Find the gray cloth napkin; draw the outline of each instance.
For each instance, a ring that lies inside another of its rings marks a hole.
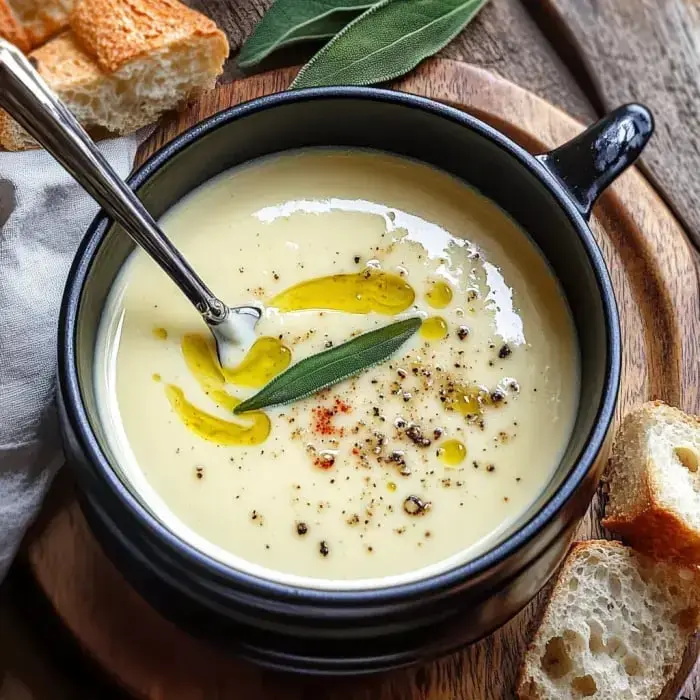
[[[0,152],[0,582],[4,578],[22,537],[39,508],[53,476],[63,461],[54,403],[57,317],[66,277],[79,242],[99,207],[44,150],[21,153]],[[131,169],[140,137],[134,136],[101,142],[100,148],[121,176],[126,176]]]

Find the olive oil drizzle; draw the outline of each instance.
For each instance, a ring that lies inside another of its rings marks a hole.
[[[334,310],[357,314],[364,314],[374,312],[386,315],[398,314],[409,308],[415,300],[415,293],[412,287],[399,275],[369,267],[358,273],[340,274],[307,280],[291,287],[274,297],[269,304],[284,312],[313,309]]]
[[[223,420],[197,408],[185,398],[184,393],[179,387],[171,384],[165,387],[167,397],[173,409],[187,428],[202,438],[220,445],[230,446],[255,445],[262,443],[268,436],[270,432],[270,420],[264,413],[248,414],[246,417],[251,419],[251,425],[245,426]],[[236,404],[238,399],[228,396]]]
[[[274,297],[269,303],[283,312],[311,309],[327,309],[359,314],[376,313],[391,315],[403,312],[415,302],[415,291],[401,276],[368,266],[359,273],[339,274],[307,280],[291,287]],[[181,342],[181,349],[188,369],[203,391],[218,407],[231,412],[242,402],[225,390],[226,383],[253,389],[263,387],[287,369],[291,362],[291,351],[276,337],[262,337],[255,342],[239,365],[231,369],[223,368],[219,362],[211,339],[199,334],[185,334]],[[270,419],[259,411],[245,414],[252,424],[244,425],[219,418],[203,411],[187,400],[181,388],[171,384],[164,387],[172,408],[187,427],[204,439],[224,445],[259,444],[267,438],[271,429]],[[483,397],[470,396],[466,391],[448,398],[446,408],[468,414],[480,414]],[[426,294],[426,301],[434,308],[444,308],[451,302],[453,294],[451,287],[441,280],[433,280]],[[421,336],[427,340],[438,341],[448,336],[447,322],[440,315],[424,319],[420,329]],[[439,451],[444,461],[456,459],[460,453],[457,446],[448,445]],[[160,341],[168,338],[166,329],[158,328],[153,333]]]
[[[450,467],[456,467],[466,458],[467,454],[466,446],[460,441],[455,439],[451,439],[443,442],[439,447],[437,452],[438,456],[445,466]]]
[[[472,420],[476,420],[482,417],[485,408],[493,405],[493,400],[489,391],[484,387],[477,385],[469,385],[467,386],[455,383],[450,383],[441,392],[446,400],[442,403],[448,411],[458,411],[467,418]]]
[[[441,340],[448,336],[448,327],[446,322],[441,316],[433,316],[427,318],[424,320],[420,330],[420,335],[427,340]]]
[[[425,295],[426,300],[429,306],[436,309],[442,309],[448,306],[452,300],[453,296],[452,288],[445,282],[441,280],[434,280]]]
[[[219,407],[231,413],[242,401],[225,390],[226,382],[242,386],[255,387],[263,385],[272,377],[287,367],[291,359],[291,352],[276,338],[263,337],[257,340],[240,364],[229,371],[221,367],[212,342],[200,334],[186,334],[181,341],[181,349],[188,369],[206,395]],[[187,400],[182,389],[169,383],[165,388],[166,395],[174,411],[187,428],[205,440],[226,446],[255,445],[265,441],[271,430],[270,418],[262,412],[252,412],[247,414],[243,423],[224,420],[203,411]]]

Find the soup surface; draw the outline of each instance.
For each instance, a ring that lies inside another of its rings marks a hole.
[[[113,459],[153,513],[172,530],[212,556],[256,574],[305,585],[383,585],[426,575],[477,555],[493,545],[544,489],[567,444],[578,402],[578,355],[572,320],[557,283],[538,250],[507,215],[462,182],[428,166],[379,152],[320,149],[281,154],[227,172],[192,193],[165,215],[161,225],[211,287],[229,305],[261,302],[266,310],[257,328],[259,339],[237,367],[224,371],[218,364],[207,329],[191,305],[146,255],[137,250],[124,265],[105,308],[96,354],[99,410]],[[234,417],[232,409],[291,363],[402,318],[418,315],[424,319],[420,330],[387,361],[322,392],[292,404]]]

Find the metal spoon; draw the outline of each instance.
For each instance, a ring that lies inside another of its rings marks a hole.
[[[230,367],[240,360],[243,351],[255,338],[255,326],[261,315],[261,309],[254,306],[229,307],[216,297],[166,236],[133,192],[115,172],[90,138],[67,108],[49,88],[27,58],[11,44],[0,38],[0,105],[44,147],[130,236],[164,270],[200,313],[215,338],[218,357],[223,366]]]

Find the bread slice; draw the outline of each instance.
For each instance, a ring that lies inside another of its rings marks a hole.
[[[77,0],[71,20],[72,29],[56,37],[30,54],[40,73],[83,125],[89,129],[99,128],[115,134],[129,133],[156,120],[163,112],[176,108],[205,90],[213,87],[228,54],[228,44],[225,36],[212,21],[174,0]],[[0,144],[11,151],[36,146],[33,140],[6,114],[0,114]]]
[[[80,46],[71,32],[65,32],[30,54],[35,66],[47,83],[61,98],[80,122],[88,128],[97,123],[99,116],[93,109],[89,95],[91,91],[96,91],[98,85],[106,85],[108,81],[94,61]],[[9,150],[22,150],[37,147],[37,142],[4,111],[0,111],[0,145]]]
[[[139,58],[144,58],[165,52],[174,59],[176,68],[186,70],[189,62],[183,52],[202,50],[211,57],[210,69],[217,65],[219,70],[228,53],[228,45],[224,35],[212,20],[186,6],[178,0],[76,0],[71,19],[71,27],[89,52],[95,57],[100,67],[107,73],[114,73],[122,70]]]
[[[6,0],[0,0],[0,36],[15,45],[22,51],[26,53],[31,47],[30,41],[23,26],[11,7]]]
[[[9,0],[9,3],[27,35],[31,48],[39,46],[53,36],[66,29],[73,4],[73,0]]]
[[[578,700],[589,697],[595,700],[655,700],[678,671],[689,639],[700,619],[700,572],[694,568],[685,568],[669,562],[658,562],[616,542],[595,540],[576,544],[561,570],[539,628],[524,658],[517,691],[519,700]]]
[[[622,536],[630,545],[657,558],[673,559],[690,564],[700,564],[700,418],[688,415],[659,401],[647,403],[626,416],[616,436],[612,457],[604,478],[607,483],[608,497],[604,525]]]

